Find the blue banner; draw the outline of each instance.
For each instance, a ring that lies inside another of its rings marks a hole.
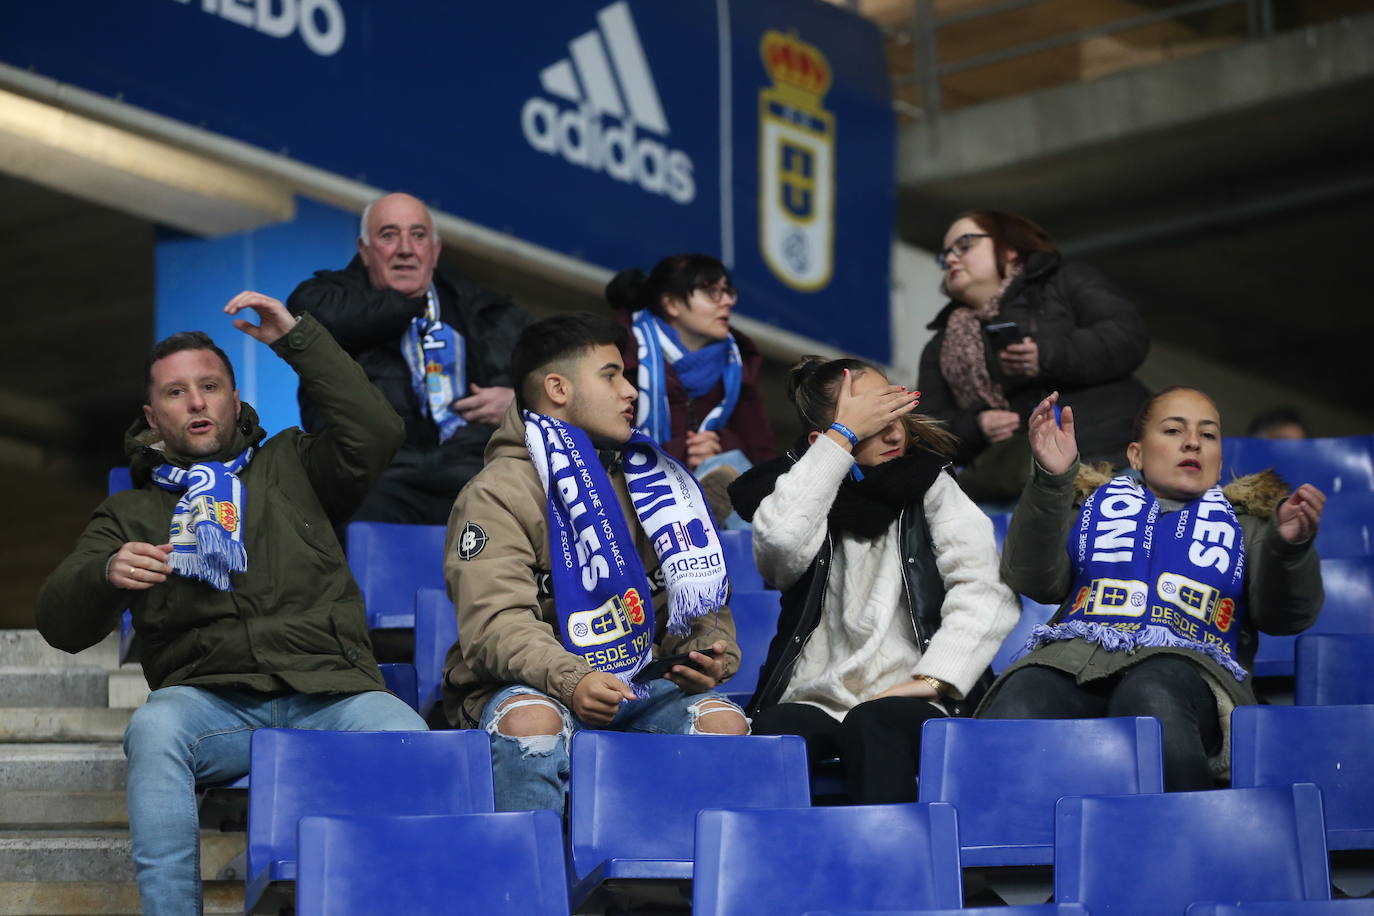
[[[123,5],[51,0],[6,10],[0,60],[378,187],[411,191],[441,210],[607,268],[643,267],[681,250],[718,254],[735,269],[741,313],[880,360],[888,360],[889,262],[894,214],[894,127],[881,37],[874,25],[841,9],[809,0],[611,0],[489,4],[367,0],[147,0]]]

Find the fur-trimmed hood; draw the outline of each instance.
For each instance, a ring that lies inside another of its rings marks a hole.
[[[1289,487],[1277,473],[1272,469],[1236,478],[1222,488],[1227,499],[1238,514],[1246,514],[1263,519],[1271,517],[1278,506],[1290,493]],[[1080,464],[1075,480],[1076,502],[1080,504],[1095,490],[1113,478],[1112,468],[1106,462],[1094,465]]]

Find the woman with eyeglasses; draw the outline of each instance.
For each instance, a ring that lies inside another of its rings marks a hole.
[[[959,482],[975,500],[994,502],[1014,499],[1027,479],[1030,464],[1025,432],[1027,418],[1038,403],[1053,390],[1060,391],[1060,403],[1092,423],[1080,444],[1085,460],[1123,466],[1134,417],[1149,394],[1134,374],[1144,359],[1150,341],[1136,306],[1092,267],[1063,259],[1043,228],[1023,216],[991,210],[971,210],[958,217],[948,228],[937,258],[944,275],[942,289],[951,300],[930,325],[935,334],[922,352],[919,380],[924,411],[946,422],[962,443],[955,460],[965,466]]]
[[[627,376],[639,389],[635,424],[696,473],[718,522],[744,526],[737,516],[731,518],[726,486],[751,465],[777,457],[776,443],[757,384],[763,357],[749,337],[730,327],[730,315],[738,298],[727,269],[717,258],[700,254],[677,254],[661,260],[647,276],[639,269],[624,269],[613,278],[605,290],[607,300],[631,333],[623,355]]]

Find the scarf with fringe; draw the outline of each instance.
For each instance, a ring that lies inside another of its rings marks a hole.
[[[1137,481],[1123,475],[1096,489],[1084,503],[1078,521],[1069,534],[1068,549],[1076,572],[1073,604],[1058,623],[1037,625],[1032,631],[1026,651],[1055,640],[1085,638],[1110,651],[1132,651],[1141,646],[1165,646],[1195,650],[1212,659],[1240,682],[1249,675],[1236,660],[1237,638],[1245,611],[1245,550],[1243,534],[1230,501],[1215,486],[1160,524],[1161,508],[1158,499]]]
[[[560,624],[560,637],[566,649],[630,685],[640,697],[647,694],[647,685],[633,684],[632,677],[650,661],[655,627],[650,585],[613,486],[584,430],[551,417],[524,411],[526,446],[546,493],[554,601]],[[704,496],[692,474],[641,432],[635,432],[623,450],[623,470],[639,523],[649,537],[662,568],[668,591],[668,633],[687,636],[695,618],[718,611],[728,599],[728,577],[721,543]]]
[[[169,540],[174,547],[168,564],[181,575],[199,579],[222,591],[231,591],[230,574],[246,572],[246,551],[243,541],[243,486],[237,474],[251,461],[255,449],[249,447],[227,462],[201,462],[184,469],[165,463],[152,470],[152,481],[164,490],[182,493],[172,516]]]

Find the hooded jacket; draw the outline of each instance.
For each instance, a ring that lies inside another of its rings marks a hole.
[[[485,467],[459,494],[449,521],[444,564],[449,594],[457,610],[459,638],[449,652],[445,663],[444,704],[449,721],[456,726],[474,726],[495,689],[507,684],[525,684],[546,693],[570,709],[577,684],[594,668],[564,647],[556,631],[559,623],[552,593],[546,495],[525,445],[525,425],[514,403],[487,447]],[[617,459],[607,469],[653,591],[656,631],[653,653],[658,657],[703,648],[720,639],[728,645],[722,660],[726,679],[737,670],[741,659],[729,608],[697,618],[686,638],[666,633],[667,594],[659,561],[637,518]]]
[[[106,580],[106,564],[125,542],[167,543],[173,511],[181,494],[163,490],[151,481],[151,471],[163,461],[188,468],[195,460],[159,451],[142,416],[126,433],[133,489],[113,494],[99,505],[73,551],[50,576],[37,596],[37,627],[49,644],[72,653],[96,644],[112,630],[127,607],[143,643],[142,664],[150,689],[182,685],[276,691],[355,693],[385,688],[370,646],[361,596],[331,525],[347,518],[391,458],[404,432],[398,418],[356,364],[309,315],[271,346],[300,375],[302,388],[320,405],[323,427],[317,435],[290,428],[266,440],[252,406],[243,403],[230,445],[212,459],[224,460],[255,444],[258,450],[239,475],[245,492],[242,519],[248,569],[232,576],[232,591],[219,591],[202,581],[174,574],[147,590],[118,590]]]

